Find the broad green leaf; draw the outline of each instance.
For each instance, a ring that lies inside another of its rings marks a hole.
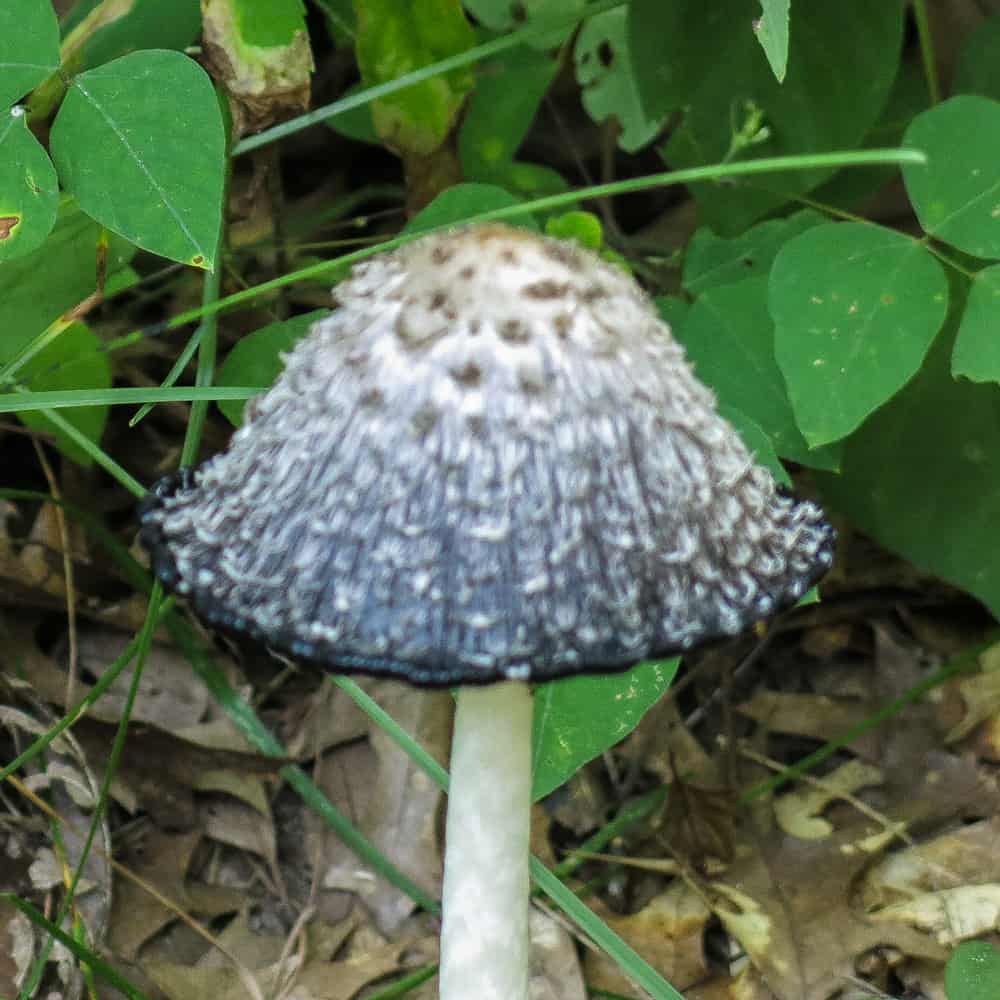
[[[476,87],[471,96],[458,136],[459,155],[464,175],[468,180],[488,180],[496,169],[512,160],[532,123],[543,98],[558,68],[558,63],[550,55],[521,46],[481,65],[478,69]]]
[[[480,171],[479,181],[503,188],[520,199],[529,200],[567,191],[569,186],[565,179],[554,169],[545,165],[518,161],[508,162],[499,165],[494,169]]]
[[[54,168],[45,151],[30,132],[22,109],[14,108],[0,119],[0,261],[27,254],[42,244],[54,225],[59,201],[57,176]]]
[[[354,141],[377,145],[381,145],[373,120],[371,104],[362,104],[325,120],[325,124],[336,133]],[[343,97],[352,96],[363,88],[362,84],[357,84],[344,91]]]
[[[979,25],[963,39],[958,55],[952,85],[952,93],[957,94],[974,94],[1000,100],[1000,14],[996,14]]]
[[[789,40],[789,16],[790,0],[760,0],[762,15],[754,25],[754,31],[776,79],[779,83],[784,80],[787,68]]]
[[[50,0],[4,0],[0,7],[0,108],[6,108],[44,80],[59,68],[60,63],[58,23]]]
[[[949,958],[945,968],[944,982],[948,1000],[993,1000],[1000,995],[1000,949],[988,941],[964,941],[957,946]]]
[[[578,33],[574,48],[576,77],[582,89],[582,101],[590,117],[598,123],[614,117],[620,128],[618,144],[624,151],[633,152],[644,146],[656,136],[663,125],[666,115],[650,116],[645,112],[637,89],[629,56],[626,29],[627,10],[623,7],[589,18]]]
[[[65,36],[63,51],[66,68],[77,73],[139,50],[151,48],[182,50],[196,41],[201,30],[200,0],[130,0],[116,5],[101,4],[86,18],[82,19],[73,31]]]
[[[817,477],[826,498],[860,529],[926,571],[941,576],[983,601],[994,616],[1000,616],[1000,562],[995,554],[1000,513],[1000,387],[954,381],[950,371],[951,337],[939,337],[918,376],[846,441],[841,475]]]
[[[905,134],[905,144],[925,151],[930,161],[926,167],[903,166],[906,187],[919,221],[927,233],[976,257],[1000,258],[1000,173],[997,168],[1000,158],[1000,102],[977,96],[959,96],[938,105],[914,118]]]
[[[837,3],[801,3],[796,9],[785,82],[777,82],[751,27],[753,5],[747,0],[670,0],[634,0],[629,6],[629,47],[646,114],[654,118],[684,108],[684,120],[661,152],[671,167],[683,168],[718,162],[727,156],[740,160],[757,157],[821,152],[856,147],[880,116],[898,69],[903,31],[903,0],[843,0]],[[693,186],[701,221],[722,234],[733,235],[793,197],[820,184],[831,175],[830,171],[796,170],[745,184],[701,184]],[[833,69],[849,65],[850,73]],[[733,143],[742,134],[742,145]]]
[[[370,86],[392,80],[422,67],[473,47],[476,39],[458,0],[417,0],[404,4],[394,0],[354,0],[358,16],[357,58],[364,85]],[[466,96],[475,84],[471,68],[464,67],[432,78],[374,102],[372,106],[376,130],[386,145],[400,153],[427,155],[439,148],[453,127]]]
[[[101,351],[102,341],[80,321],[67,326],[53,341],[26,364],[19,374],[20,379],[31,391],[48,391],[64,389],[108,389],[112,384],[111,368],[108,355]],[[59,413],[92,441],[99,441],[107,421],[109,406],[63,408]],[[74,441],[60,431],[56,431],[56,445],[66,455],[81,465],[91,465],[92,459]],[[52,426],[41,413],[22,411],[17,414],[25,426],[52,433]]]
[[[465,0],[465,6],[484,27],[496,32],[507,32],[531,26],[535,22],[562,16],[570,16],[575,10],[583,10],[588,0],[518,0]],[[574,30],[570,27],[557,32],[543,32],[532,44],[537,48],[554,48],[567,39]]]
[[[169,258],[208,269],[213,269],[220,225],[225,155],[225,137],[221,114],[211,80],[194,61],[174,51],[149,50],[128,55],[80,75],[72,83],[52,130],[51,150],[64,187],[75,196],[82,209],[104,225],[143,248]]]
[[[270,386],[284,367],[281,354],[291,349],[297,341],[307,334],[314,323],[328,315],[328,310],[316,310],[309,313],[270,324],[244,336],[232,349],[218,371],[215,383],[221,386]],[[234,426],[240,426],[247,400],[222,400],[216,405]]]
[[[97,249],[100,227],[70,203],[63,206],[53,232],[41,246],[25,256],[0,263],[0,365],[6,363],[65,312],[78,304],[95,290]],[[135,249],[115,237],[108,246],[107,269],[109,280],[128,263]]]
[[[316,4],[324,13],[334,41],[338,45],[353,44],[357,33],[357,17],[351,0],[315,0]]]
[[[775,357],[784,376],[798,426],[811,446],[835,442],[853,432],[872,412],[891,398],[916,373],[947,312],[948,285],[941,266],[918,241],[892,230],[864,223],[833,223],[813,228],[786,244],[775,259],[770,276],[769,307],[775,322]]]
[[[862,149],[900,147],[905,130],[915,115],[926,109],[931,104],[926,75],[918,61],[906,61],[901,64],[887,102],[877,123],[869,130],[861,144]],[[854,211],[898,176],[898,168],[891,165],[874,165],[841,169],[829,180],[811,193],[811,199],[820,204]]]
[[[683,344],[699,378],[714,390],[721,404],[742,411],[762,428],[780,456],[814,468],[834,469],[838,467],[839,449],[828,447],[811,450],[797,426],[784,382],[774,356],[774,325],[767,308],[768,278],[764,276],[710,289],[697,298],[684,321],[674,331],[675,337]]]
[[[463,183],[450,188],[443,192],[410,220],[404,228],[404,232],[416,233],[448,225],[460,225],[477,214],[519,204],[521,200],[502,188],[493,185],[474,183]],[[531,216],[527,215],[510,221],[515,224],[534,229],[539,228]]]
[[[707,227],[699,228],[689,242],[684,254],[682,285],[689,294],[697,295],[708,289],[763,275],[769,270],[777,253],[785,243],[795,236],[826,221],[826,217],[811,209],[805,209],[785,218],[758,223],[745,232],[732,238],[720,237]]]
[[[560,786],[585,763],[622,740],[638,725],[644,715],[668,689],[675,675],[679,658],[643,663],[624,673],[599,676],[585,676],[553,682],[539,686],[534,695],[533,746],[533,800],[538,800]]]
[[[994,265],[980,271],[974,275],[959,328],[952,359],[952,371],[955,376],[963,376],[977,382],[1000,382],[1000,265]]]
[[[759,424],[742,411],[733,407],[722,405],[719,409],[720,414],[734,427],[745,445],[753,455],[756,462],[769,470],[779,484],[791,488],[792,482],[777,453],[770,438]]]
[[[214,79],[223,86],[229,96],[235,136],[256,132],[306,111],[310,102],[310,81],[313,68],[313,59],[302,0],[202,0],[204,58]]]
[[[691,308],[690,304],[684,299],[677,296],[657,296],[654,301],[661,318],[666,322],[675,336],[686,320]]]

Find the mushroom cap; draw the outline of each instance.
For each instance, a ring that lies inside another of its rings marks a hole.
[[[158,579],[188,599],[207,622],[253,635],[286,654],[340,671],[392,675],[426,686],[550,679],[575,673],[612,671],[736,633],[798,599],[832,562],[833,532],[817,506],[783,496],[715,406],[646,295],[626,273],[573,244],[490,223],[429,236],[361,264],[334,292],[339,306],[288,353],[284,371],[269,392],[253,401],[229,448],[198,467],[159,483],[141,511],[142,535]]]

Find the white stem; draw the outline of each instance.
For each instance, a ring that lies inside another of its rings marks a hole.
[[[528,942],[529,840],[531,771],[532,697],[527,684],[504,682],[490,687],[461,689],[458,696],[451,757],[451,773],[447,819],[439,1000],[526,1000],[528,980]]]

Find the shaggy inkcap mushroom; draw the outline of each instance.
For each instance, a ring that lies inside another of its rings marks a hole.
[[[161,482],[140,515],[156,575],[213,624],[249,633],[281,651],[335,670],[387,675],[427,686],[543,681],[584,672],[610,671],[732,634],[794,602],[831,564],[833,534],[816,505],[782,496],[727,423],[644,293],[621,271],[576,246],[497,224],[432,235],[363,264],[335,292],[339,308],[291,351],[275,387],[251,405],[229,448],[196,470]],[[530,688],[523,682],[460,693],[452,758],[442,949],[442,998],[519,1000],[526,989],[527,808],[530,791]]]

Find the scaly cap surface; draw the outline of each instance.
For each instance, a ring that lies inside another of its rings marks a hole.
[[[685,650],[705,640],[732,635],[794,601],[831,565],[833,534],[816,505],[780,496],[770,473],[756,464],[691,368],[647,297],[626,274],[577,246],[497,224],[432,235],[362,264],[334,291],[339,307],[292,350],[273,389],[252,403],[229,448],[189,474],[160,485],[141,517],[157,577],[189,599],[208,622],[250,633],[283,651],[336,669],[393,675],[431,686],[623,669],[647,657]]]

